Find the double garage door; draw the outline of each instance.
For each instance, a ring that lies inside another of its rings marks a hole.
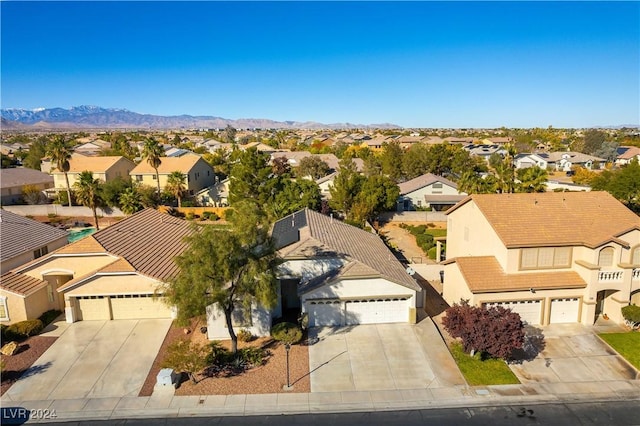
[[[171,308],[165,304],[161,297],[155,297],[151,294],[136,294],[134,295],[100,296],[88,296],[76,297],[76,311],[78,320],[97,320],[140,319],[171,318]]]
[[[305,302],[306,310],[309,316],[309,326],[313,327],[322,326],[335,326],[365,324],[408,322],[409,312],[409,297],[402,297],[400,298],[391,298],[365,299],[344,301],[338,300],[309,300]]]
[[[542,305],[541,300],[524,300],[520,301],[506,301],[485,303],[484,305],[488,307],[501,306],[519,314],[523,322],[533,325],[539,325],[541,320],[541,313]]]

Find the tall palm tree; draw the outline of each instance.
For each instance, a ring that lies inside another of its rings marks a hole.
[[[72,195],[68,175],[70,168],[71,150],[68,143],[63,135],[58,135],[54,137],[53,141],[48,144],[46,151],[52,162],[55,163],[57,170],[63,172],[65,178],[67,190],[69,207],[72,207]]]
[[[74,185],[74,187],[78,201],[83,205],[90,208],[93,213],[96,229],[99,230],[99,227],[97,213],[97,208],[102,206],[103,202],[101,196],[102,185],[99,179],[94,179],[91,171],[84,171],[80,173],[78,181]]]
[[[165,189],[170,193],[177,199],[178,203],[178,207],[181,207],[181,200],[187,189],[185,184],[186,176],[182,172],[178,171],[174,171],[169,174],[167,179],[167,183]]]
[[[138,188],[128,188],[120,194],[119,202],[120,208],[122,212],[128,215],[132,214],[142,209],[141,196],[137,189]]]
[[[160,188],[158,168],[161,164],[161,158],[164,154],[164,150],[157,140],[151,138],[145,139],[143,150],[141,155],[155,171],[156,176],[157,188],[157,192],[159,198],[160,196]]]
[[[545,192],[548,175],[546,170],[536,166],[537,167],[532,167],[518,170],[517,174],[519,182],[518,186],[519,192]]]

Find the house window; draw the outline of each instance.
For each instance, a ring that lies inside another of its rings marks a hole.
[[[443,184],[440,182],[435,182],[434,184],[433,182],[432,188],[437,189],[441,189],[443,188]]]
[[[600,249],[598,260],[598,266],[604,267],[611,266],[612,266],[613,262],[614,254],[614,249],[611,247],[606,247],[601,250]]]
[[[640,265],[640,247],[636,247],[633,251],[631,260],[633,265]]]
[[[8,313],[7,297],[3,296],[0,296],[0,320],[4,321],[8,321],[10,319]]]
[[[520,253],[520,269],[535,269],[560,268],[569,267],[571,262],[571,247],[543,247],[539,248],[532,248],[522,249]]]
[[[45,255],[48,254],[48,247],[46,246],[44,246],[34,251],[34,259],[36,259]]]
[[[154,174],[153,176],[152,174],[152,179],[155,180],[157,180],[157,176]]]
[[[137,182],[142,182],[143,178],[143,176],[141,175],[136,175],[135,178]]]

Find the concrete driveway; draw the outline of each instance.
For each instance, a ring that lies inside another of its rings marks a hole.
[[[544,335],[544,348],[533,360],[511,365],[511,369],[522,383],[560,383],[601,382],[619,380],[635,380],[636,372],[616,352],[611,349],[596,336],[593,327],[589,327],[579,324],[556,324],[543,327],[533,328]]]
[[[312,328],[309,332],[310,339],[309,356],[312,392],[357,391],[414,389],[443,387],[455,385],[461,385],[465,383],[454,361],[431,320],[428,318],[415,325],[405,324],[392,324],[362,325],[338,328]]]
[[[154,320],[79,321],[66,328],[50,348],[36,361],[28,372],[6,392],[4,396],[14,401],[137,396],[145,380],[172,321],[168,319]]]

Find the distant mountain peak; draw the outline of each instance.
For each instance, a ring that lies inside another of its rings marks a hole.
[[[96,129],[126,128],[134,129],[224,128],[228,125],[241,129],[246,128],[287,128],[291,129],[354,128],[401,128],[401,126],[390,124],[381,125],[343,124],[325,124],[313,122],[279,121],[248,118],[234,120],[211,116],[193,116],[189,115],[171,116],[163,116],[137,113],[121,108],[107,108],[91,105],[79,105],[68,109],[60,108],[37,108],[33,109],[7,108],[1,110],[1,117],[6,120],[17,122],[27,126],[32,126],[37,124],[39,128],[49,127],[59,129],[65,128],[72,129],[87,128]]]

